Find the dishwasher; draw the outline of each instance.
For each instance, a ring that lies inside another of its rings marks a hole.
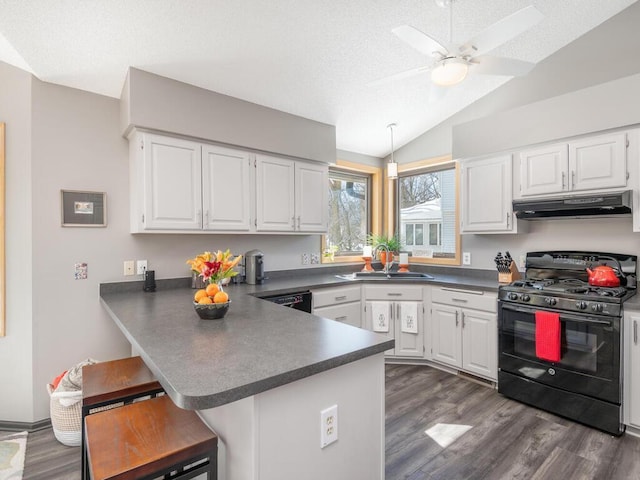
[[[312,313],[312,293],[309,291],[303,291],[301,292],[289,293],[285,294],[262,297],[261,298],[268,301],[291,308],[309,313]]]

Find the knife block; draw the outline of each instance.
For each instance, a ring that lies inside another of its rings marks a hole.
[[[512,261],[510,266],[509,273],[498,273],[498,282],[507,284],[520,279],[521,277],[520,273],[514,261]]]

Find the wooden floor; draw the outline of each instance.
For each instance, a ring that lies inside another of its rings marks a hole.
[[[452,479],[593,480],[640,479],[640,438],[625,435],[618,438],[509,400],[487,386],[431,368],[422,366],[388,365],[386,369],[386,480]],[[67,447],[57,442],[50,428],[29,433],[24,480],[80,480],[80,447]],[[473,427],[447,447],[442,448],[424,432],[438,423],[467,425]]]

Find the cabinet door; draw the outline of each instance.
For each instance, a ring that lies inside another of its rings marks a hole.
[[[373,323],[372,302],[368,301],[365,304],[365,314],[363,328],[368,329],[366,330],[374,331],[373,327]],[[392,309],[393,305],[393,302],[386,302],[386,309],[389,313],[390,318],[389,321],[389,332],[375,332],[393,339],[395,334],[395,330],[393,318],[393,313]],[[390,349],[385,351],[385,355],[391,356],[395,354],[395,349]]]
[[[193,230],[202,230],[201,165],[201,148],[200,144],[184,140],[148,134],[144,134],[144,229]]]
[[[315,308],[313,312],[316,315],[320,316],[361,328],[362,324],[361,317],[361,301],[354,302],[325,307]]]
[[[295,211],[294,207],[295,197],[294,185],[295,179],[295,163],[290,160],[260,155],[256,155],[256,227],[258,231],[277,231],[290,232],[295,230]]]
[[[527,150],[520,153],[520,192],[522,196],[538,195],[562,192],[568,189],[568,181],[567,177],[568,169],[568,148],[567,144],[556,144],[532,150]]]
[[[297,162],[295,169],[295,204],[296,230],[308,232],[326,232],[328,223],[328,166]]]
[[[593,190],[609,188],[624,188],[627,184],[626,151],[626,133],[621,133],[596,136],[569,143],[569,155],[570,185],[572,190]]]
[[[497,318],[496,314],[489,313],[465,309],[461,309],[462,323],[462,346],[463,350],[462,355],[463,363],[462,368],[467,371],[486,377],[493,380],[497,380]]]
[[[513,220],[512,209],[512,160],[511,155],[504,155],[499,157],[465,162],[462,168],[462,233],[516,233],[516,225]]]
[[[423,327],[424,323],[423,314],[423,306],[422,302],[396,302],[394,306],[395,338],[396,339],[395,352],[396,356],[424,358],[424,332]],[[416,332],[412,332],[411,323],[411,319],[408,318],[406,323],[401,319],[407,315],[414,318],[412,320],[415,324],[415,328]]]
[[[246,231],[250,230],[250,205],[252,197],[252,190],[250,186],[250,162],[249,153],[215,146],[204,145],[202,155],[203,202],[204,212],[203,226],[205,230]]]
[[[640,428],[640,313],[633,312],[625,314],[624,319],[624,350],[625,354],[624,361],[624,402],[623,406],[624,414],[624,423],[635,427]]]
[[[432,330],[432,359],[458,368],[462,367],[460,310],[452,307],[438,304],[432,304],[431,312]]]

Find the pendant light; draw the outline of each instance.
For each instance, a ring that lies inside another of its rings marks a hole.
[[[391,155],[390,160],[387,165],[387,175],[388,179],[396,179],[398,176],[398,164],[394,160],[394,155],[393,132],[393,128],[396,127],[396,123],[391,123],[386,127],[390,129],[391,141]]]

